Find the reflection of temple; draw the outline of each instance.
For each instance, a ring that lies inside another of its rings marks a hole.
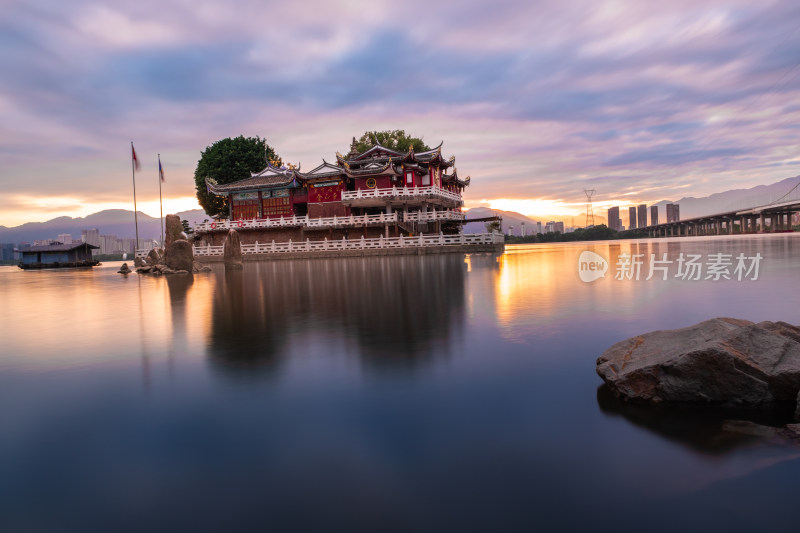
[[[276,167],[270,163],[262,170],[245,179],[227,184],[217,184],[211,176],[207,181],[209,191],[227,200],[229,218],[240,231],[242,243],[301,241],[307,239],[314,241],[325,239],[395,237],[424,233],[458,234],[464,222],[462,193],[471,178],[460,179],[454,167],[455,157],[443,159],[441,143],[436,149],[419,152],[400,152],[378,145],[362,153],[353,150],[346,156],[337,153],[336,164],[325,162],[308,172],[301,172],[298,168]],[[226,231],[218,221],[196,225],[196,232],[203,237],[206,244],[217,244]]]
[[[294,350],[293,341],[315,337],[332,347],[339,346],[360,354],[367,365],[409,366],[448,352],[453,336],[458,334],[464,319],[466,267],[463,256],[456,254],[437,255],[327,259],[304,261],[247,263],[243,271],[219,273],[213,304],[209,351],[214,362],[228,368],[272,368]]]

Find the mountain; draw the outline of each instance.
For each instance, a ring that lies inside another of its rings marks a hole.
[[[102,211],[83,217],[58,217],[45,222],[33,222],[10,228],[0,225],[0,243],[11,243],[30,242],[41,239],[55,239],[60,234],[70,234],[73,239],[79,240],[83,229],[97,228],[104,235],[115,235],[120,238],[135,238],[134,213],[128,210],[115,209]],[[140,239],[160,239],[161,231],[160,220],[138,211],[138,226]],[[191,210],[177,213],[182,220],[187,220],[191,223],[200,222],[208,218],[203,210]]]
[[[714,194],[702,198],[686,197],[676,201],[663,201],[653,204],[659,207],[659,212],[664,220],[666,218],[666,203],[678,203],[680,207],[680,218],[684,219],[765,205],[777,200],[788,193],[787,200],[800,198],[800,176],[794,176],[769,185],[761,185],[746,189],[736,189]]]

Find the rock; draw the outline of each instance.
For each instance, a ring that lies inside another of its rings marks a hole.
[[[200,268],[200,272],[211,272],[212,270],[211,266],[205,265]]]
[[[128,267],[127,263],[123,263],[118,273],[124,274],[128,275],[127,274],[131,273],[131,269]]]
[[[135,257],[134,260],[134,267],[137,268],[142,267],[146,265],[146,263],[144,259],[140,257]]]
[[[166,265],[173,270],[191,270],[194,261],[193,254],[193,247],[187,240],[175,240],[170,244],[166,254]]]
[[[230,229],[224,242],[223,249],[224,262],[226,270],[234,270],[243,268],[242,259],[241,247],[239,235],[236,230]]]
[[[173,273],[177,275],[183,274],[187,274],[191,273],[185,270],[177,270]]]
[[[152,271],[152,267],[148,266],[144,267],[141,267],[137,268],[137,273],[142,274],[146,274],[151,272]]]
[[[160,249],[154,248],[149,251],[149,252],[146,258],[146,263],[151,266],[163,263],[163,255]]]
[[[184,238],[182,239],[183,227],[179,216],[174,214],[170,214],[165,217],[165,222],[164,249],[168,251],[172,242],[179,240],[187,240]]]
[[[796,443],[800,444],[800,424],[787,424],[780,432],[784,437]]]
[[[799,422],[800,422],[800,392],[798,392],[798,395],[796,401],[795,420]]]
[[[652,332],[617,343],[604,352],[597,360],[597,372],[616,395],[627,400],[649,403],[672,402],[696,402],[744,406],[756,406],[796,400],[800,389],[800,329],[785,322],[762,322],[757,324],[744,320],[729,318],[716,318],[686,328]]]

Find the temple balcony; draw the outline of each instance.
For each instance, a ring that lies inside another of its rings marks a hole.
[[[408,222],[423,222],[446,221],[464,221],[465,217],[464,213],[447,210],[437,210],[436,209],[426,212],[407,212],[403,214],[403,221]]]
[[[424,201],[428,203],[440,205],[444,207],[461,207],[463,203],[461,195],[435,186],[426,187],[396,187],[381,189],[361,189],[354,191],[344,191],[341,195],[341,202],[347,205],[359,207],[366,207],[383,206],[389,203],[414,203]]]
[[[306,229],[321,229],[355,227],[374,226],[397,223],[399,219],[397,212],[388,214],[338,216],[315,218],[304,216],[295,216],[266,219],[232,220],[223,220],[202,223],[194,225],[194,230],[199,233],[206,232],[251,229],[285,228],[302,227]]]
[[[243,244],[241,248],[243,256],[258,254],[283,254],[293,252],[326,252],[331,251],[406,248],[411,249],[433,247],[497,245],[502,245],[504,241],[503,234],[497,233],[445,235],[441,233],[435,234],[419,234],[412,237],[379,238],[341,239],[330,240],[326,239],[312,241],[308,239],[295,242],[291,241],[277,243],[273,241],[265,243]],[[193,252],[196,257],[203,257],[224,256],[224,246],[193,246]],[[146,250],[137,251],[137,257],[144,257]]]

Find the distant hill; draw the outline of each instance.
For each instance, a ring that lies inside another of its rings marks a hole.
[[[70,234],[73,239],[79,240],[83,229],[97,228],[103,235],[115,235],[120,238],[135,238],[134,214],[132,210],[106,210],[83,217],[60,217],[44,222],[33,222],[10,228],[0,225],[0,243],[11,243],[30,242],[41,239],[55,239],[60,234]],[[161,231],[160,220],[138,211],[139,239],[160,239]],[[209,217],[201,210],[191,210],[177,213],[181,218],[187,220],[191,223],[200,222]]]
[[[667,203],[678,203],[680,207],[680,217],[684,219],[758,206],[765,205],[778,199],[800,183],[800,176],[794,176],[769,185],[761,185],[747,189],[736,189],[713,194],[702,198],[686,197],[676,201],[663,201],[653,204],[658,206],[661,217],[665,219]],[[800,185],[786,197],[786,200],[800,198]]]

